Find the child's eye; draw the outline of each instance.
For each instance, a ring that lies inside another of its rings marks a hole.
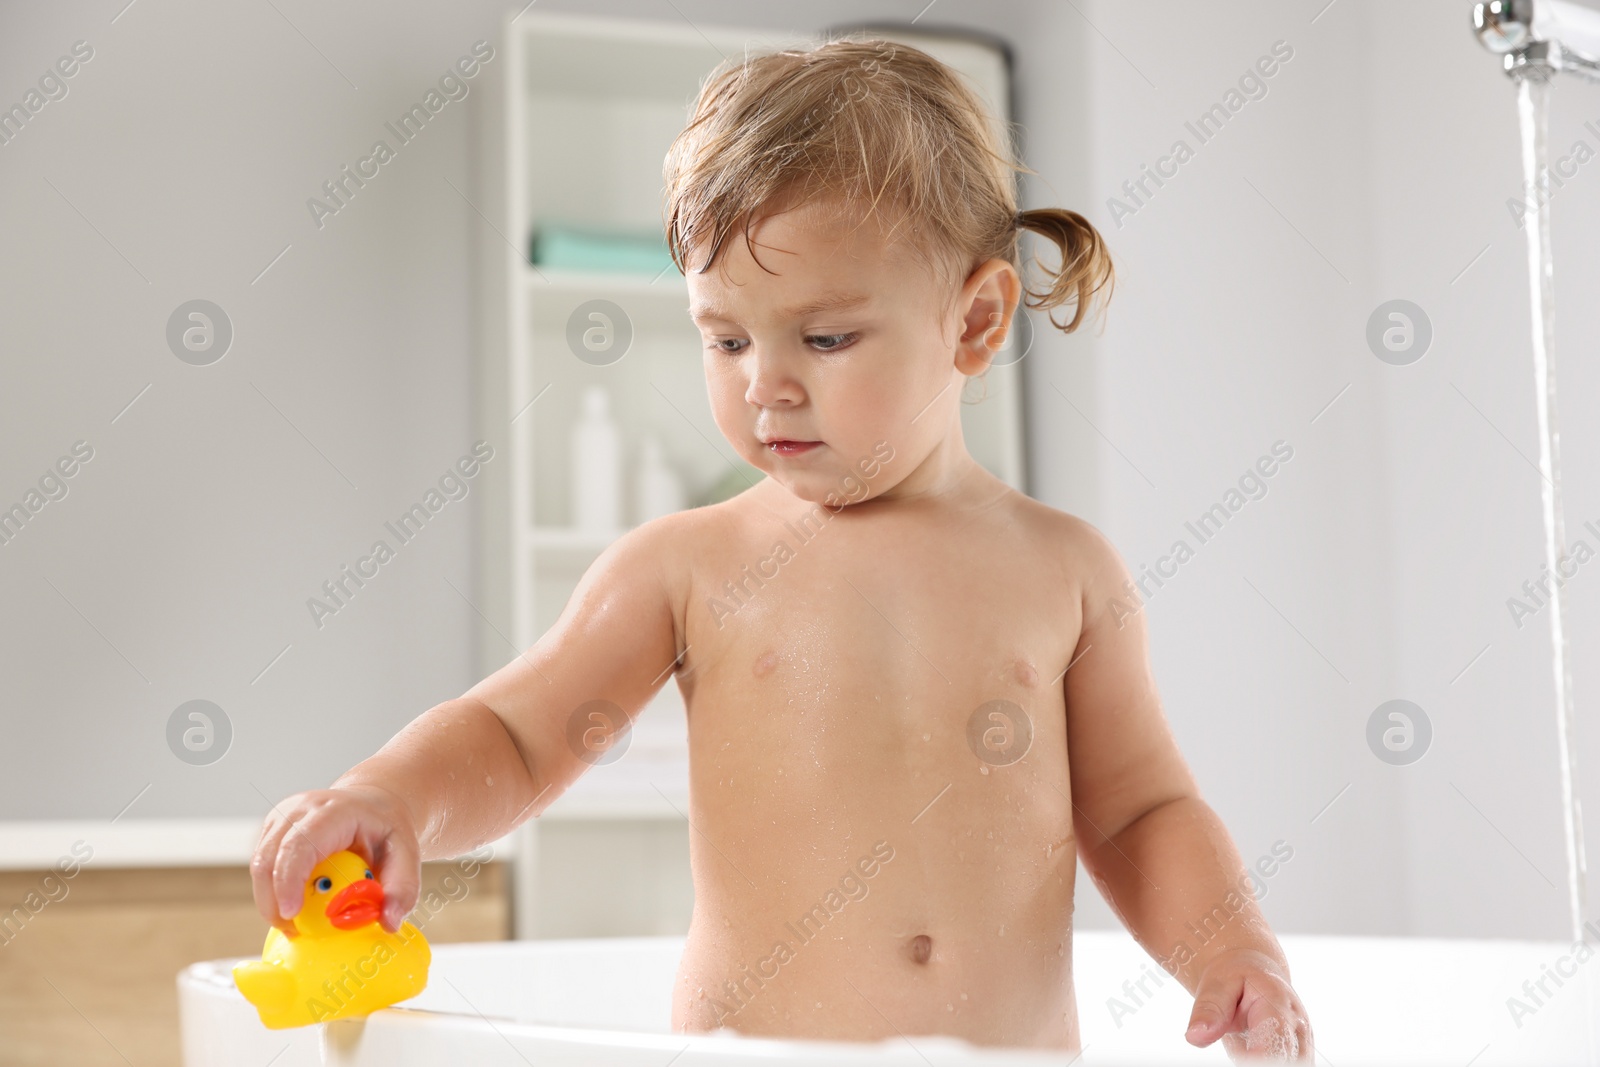
[[[815,350],[822,352],[832,352],[846,347],[856,339],[857,335],[853,333],[830,335],[810,335],[805,338],[806,342],[812,345]],[[738,338],[726,338],[714,342],[709,346],[712,350],[731,355],[736,355],[743,351],[747,342]],[[725,347],[730,344],[740,347]]]
[[[809,342],[826,342],[820,346],[816,346],[818,351],[827,352],[835,351],[848,346],[857,335],[850,333],[831,335],[814,335],[805,339]]]
[[[318,892],[328,892],[332,887],[332,880],[327,875],[319,878],[315,884]]]

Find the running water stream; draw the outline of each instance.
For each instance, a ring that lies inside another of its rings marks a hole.
[[[1561,489],[1556,377],[1553,358],[1554,338],[1554,304],[1548,170],[1545,161],[1551,72],[1539,64],[1528,64],[1516,75],[1524,179],[1536,206],[1526,220],[1533,350],[1540,449],[1539,460],[1547,568],[1558,575],[1557,562],[1566,544]],[[1568,897],[1574,940],[1587,942],[1586,864],[1580,798],[1578,794],[1566,597],[1559,581],[1552,585],[1549,616],[1551,625],[1558,736],[1568,867]]]

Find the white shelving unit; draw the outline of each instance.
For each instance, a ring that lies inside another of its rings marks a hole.
[[[608,542],[570,529],[568,441],[583,387],[602,383],[610,392],[613,418],[624,432],[624,499],[632,500],[632,465],[641,435],[655,435],[695,503],[739,458],[712,421],[703,378],[699,335],[687,315],[687,285],[673,267],[657,276],[560,270],[529,263],[531,236],[540,223],[661,232],[661,163],[705,76],[726,56],[809,43],[752,30],[550,14],[530,10],[507,23],[503,62],[488,64],[479,96],[477,202],[490,226],[478,229],[483,331],[480,341],[482,437],[510,443],[505,461],[485,466],[483,560],[477,591],[488,621],[481,631],[482,673],[490,673],[530,646],[556,620],[582,574]],[[636,722],[624,757],[588,771],[545,817],[682,821],[688,812],[686,719],[679,690],[670,680]],[[996,474],[1021,489],[1024,479],[1019,368],[1007,365],[989,372],[986,399],[962,410],[968,449]],[[964,72],[1000,115],[1009,118],[1005,66],[998,51],[972,42],[895,31],[883,33],[925,49]],[[633,337],[624,357],[602,366],[579,358],[568,345],[568,323],[580,306],[597,299],[615,303]],[[518,938],[537,930],[538,819],[515,831],[514,925]]]

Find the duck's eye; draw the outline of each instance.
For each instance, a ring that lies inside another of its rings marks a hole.
[[[367,869],[365,872],[365,879],[372,880],[374,876],[371,870]]]
[[[332,887],[332,882],[331,878],[327,876],[323,876],[318,879],[315,884],[318,892],[328,892]]]

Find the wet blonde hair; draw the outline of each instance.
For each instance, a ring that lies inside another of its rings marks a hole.
[[[1020,255],[1021,231],[1028,229],[1057,244],[1062,259],[1046,289],[1023,288],[1023,304],[1039,311],[1074,304],[1071,320],[1050,322],[1067,333],[1077,328],[1094,296],[1104,287],[1103,307],[1114,285],[1113,265],[1102,237],[1083,215],[1061,208],[1017,209],[1015,173],[1037,173],[1017,162],[1013,146],[998,144],[996,122],[959,74],[920,49],[881,39],[838,38],[806,50],[786,50],[724,62],[706,79],[693,106],[691,120],[669,148],[664,165],[664,222],[672,261],[687,276],[689,252],[705,243],[710,249],[698,271],[710,270],[728,234],[741,224],[748,249],[753,222],[785,205],[824,199],[844,212],[862,206],[891,218],[890,241],[902,224],[908,225],[910,245],[928,263],[965,264],[961,277],[989,258],[1008,261],[1024,276]]]

